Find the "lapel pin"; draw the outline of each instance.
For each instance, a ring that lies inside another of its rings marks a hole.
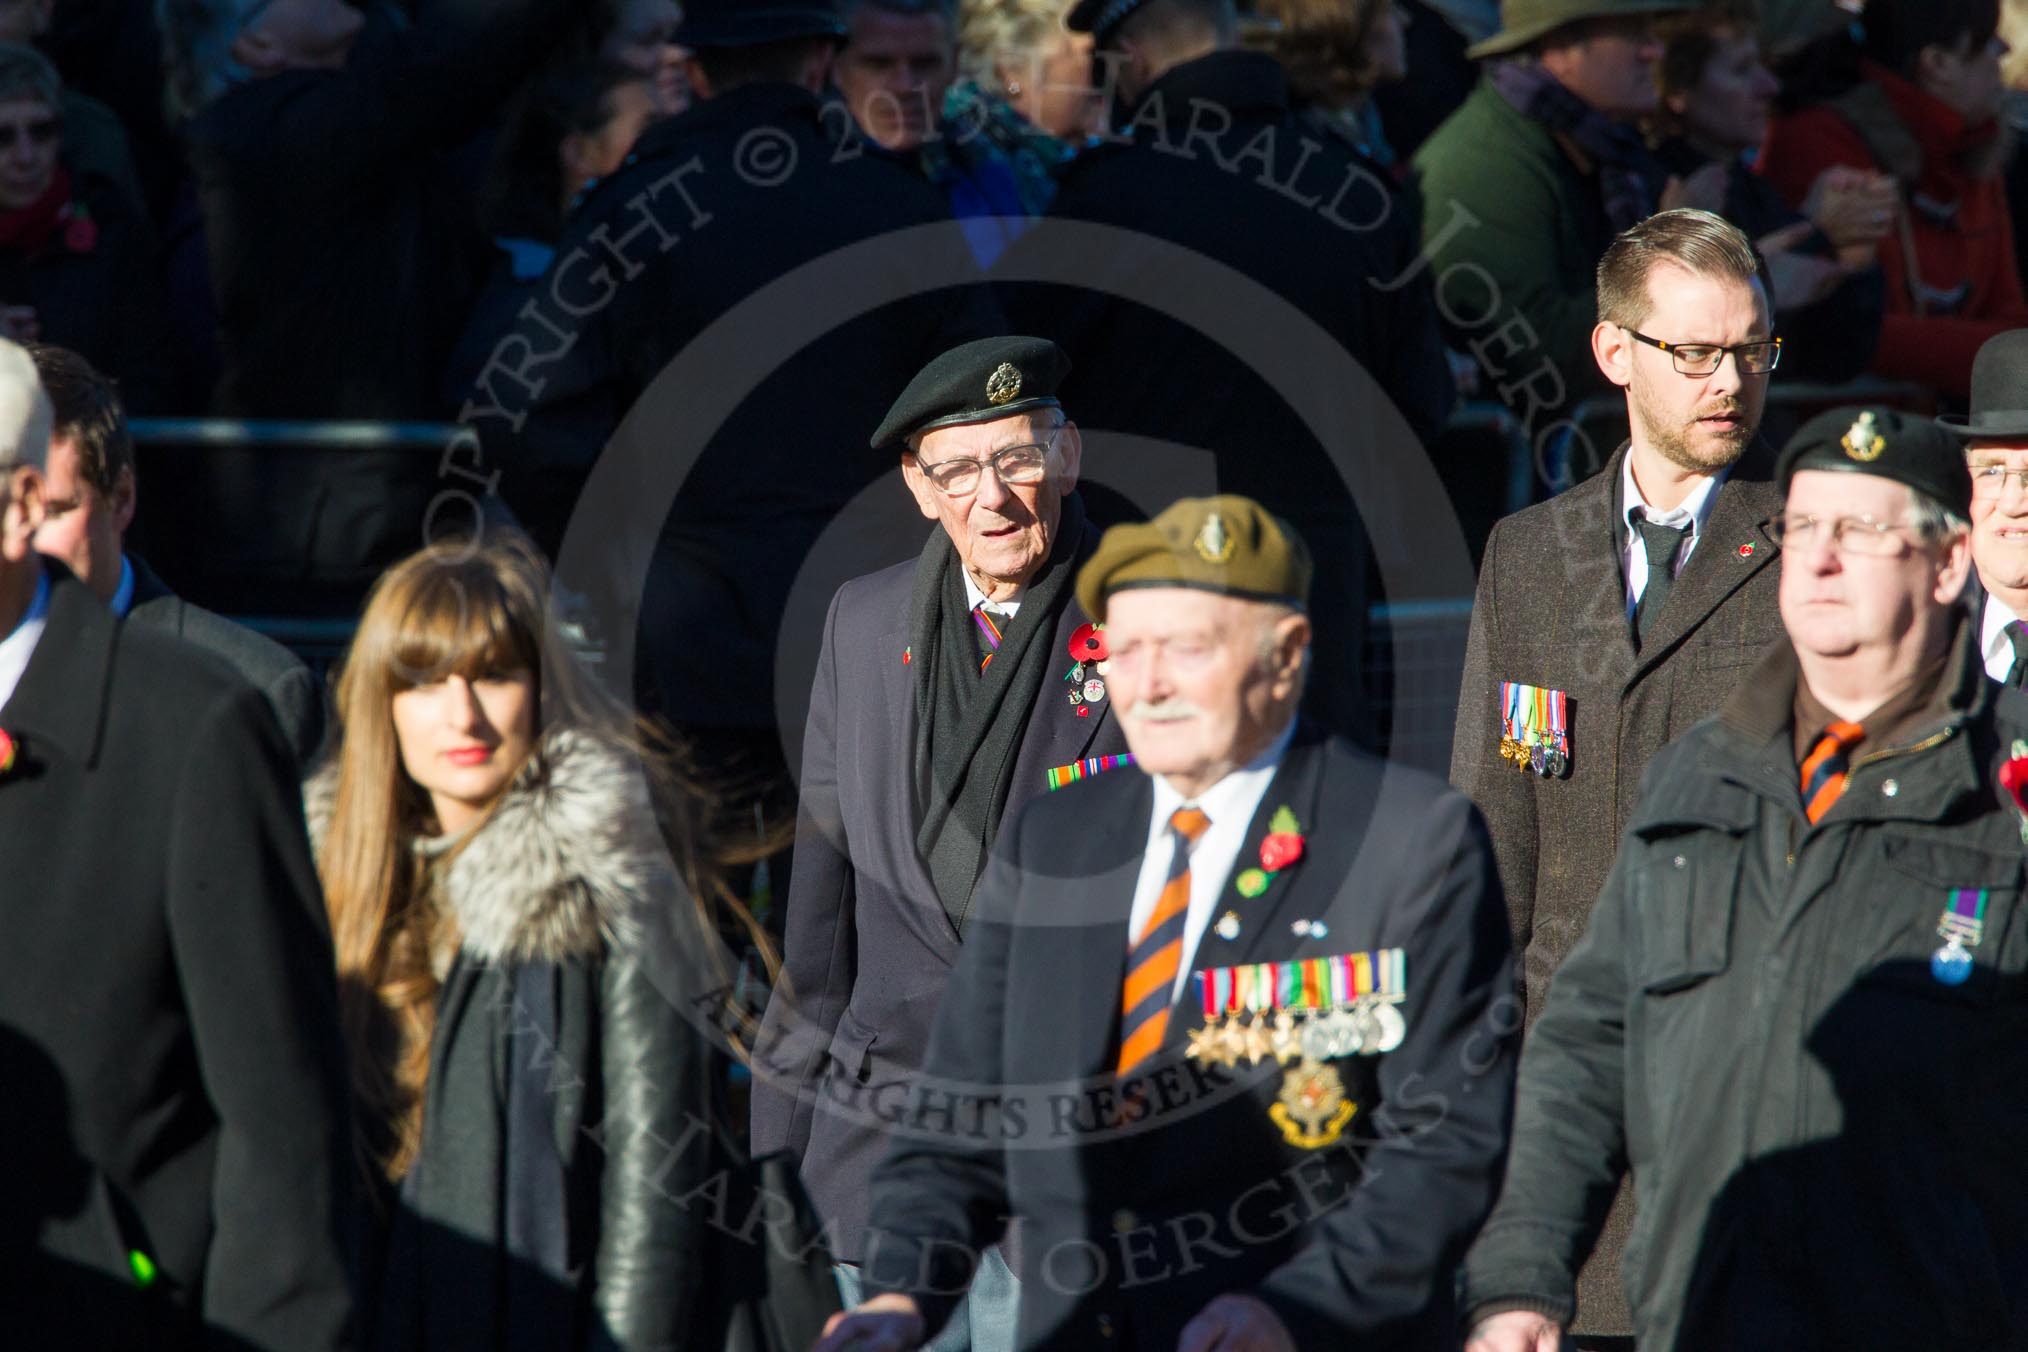
[[[1747,542],[1738,546],[1737,555],[1741,560],[1750,559],[1756,551],[1755,546],[1752,542]]]
[[[1228,910],[1217,921],[1214,927],[1215,931],[1220,938],[1229,941],[1236,939],[1241,932],[1241,922],[1237,912]]]

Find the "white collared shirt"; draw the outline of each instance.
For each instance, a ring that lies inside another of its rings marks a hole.
[[[45,571],[40,577],[29,607],[10,633],[0,640],[0,711],[4,709],[16,690],[46,625],[50,594],[50,579]]]
[[[1981,652],[1986,671],[1992,679],[2005,682],[2011,671],[2014,660],[2014,648],[2007,635],[2006,626],[2018,617],[2004,604],[1988,592],[1982,608],[1981,633]]]
[[[961,566],[960,571],[964,583],[969,608],[974,611],[987,599],[972,579],[970,573]],[[1006,613],[1010,620],[1017,614],[1021,604],[1020,592],[1013,599],[991,602],[1000,610]]]
[[[1173,863],[1173,838],[1169,823],[1176,809],[1193,805],[1208,815],[1209,825],[1190,850],[1191,894],[1185,922],[1181,963],[1171,996],[1181,993],[1191,973],[1194,953],[1223,894],[1254,817],[1293,736],[1295,719],[1255,760],[1229,774],[1189,803],[1160,776],[1153,777],[1153,809],[1129,922],[1129,943],[1151,919]]]
[[[1667,512],[1658,512],[1643,499],[1633,473],[1632,450],[1623,458],[1622,477],[1623,524],[1625,528],[1622,560],[1627,586],[1627,613],[1631,620],[1648,581],[1649,567],[1644,543],[1633,516],[1637,508],[1649,523],[1675,528],[1690,527],[1676,563],[1675,573],[1679,574],[1694,551],[1715,503],[1716,491],[1729,473],[1729,467],[1702,479],[1677,507]]]
[[[110,599],[109,606],[115,616],[124,618],[132,607],[136,585],[136,577],[130,561],[122,554],[121,559],[121,578],[114,594]]]

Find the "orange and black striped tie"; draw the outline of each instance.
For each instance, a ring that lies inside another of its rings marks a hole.
[[[1130,947],[1123,993],[1119,1074],[1124,1077],[1159,1050],[1165,1039],[1175,980],[1180,968],[1190,896],[1189,851],[1210,824],[1208,816],[1199,809],[1186,807],[1177,809],[1169,819],[1174,851],[1168,875],[1153,912]]]
[[[1842,794],[1846,783],[1850,749],[1864,737],[1864,730],[1861,724],[1835,720],[1827,728],[1800,767],[1802,797],[1807,817],[1812,824],[1818,822]]]

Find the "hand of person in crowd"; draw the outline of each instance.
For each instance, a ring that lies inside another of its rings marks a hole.
[[[1870,263],[1870,248],[1891,232],[1899,199],[1899,188],[1891,175],[1847,166],[1831,166],[1815,180],[1801,211],[1840,250],[1868,250],[1864,261]]]
[[[1176,1352],[1297,1352],[1293,1340],[1277,1314],[1267,1304],[1252,1296],[1229,1293],[1213,1299],[1183,1328]]]
[[[904,1295],[888,1293],[872,1297],[851,1311],[835,1315],[827,1322],[824,1335],[811,1352],[913,1352],[923,1343],[925,1332],[920,1311],[914,1300]]]
[[[39,342],[41,335],[39,318],[33,306],[0,306],[0,334],[17,343]]]
[[[1695,208],[1721,214],[1725,199],[1727,166],[1721,162],[1714,162],[1704,166],[1688,176],[1670,178],[1661,192],[1658,209]]]
[[[1773,301],[1777,311],[1789,311],[1807,306],[1827,296],[1842,282],[1849,270],[1839,258],[1818,256],[1797,252],[1796,247],[1814,229],[1809,221],[1802,221],[1770,233],[1756,242],[1766,262],[1774,292]]]
[[[1467,1340],[1465,1352],[1560,1352],[1562,1341],[1560,1326],[1541,1314],[1525,1311],[1508,1311],[1480,1321]]]

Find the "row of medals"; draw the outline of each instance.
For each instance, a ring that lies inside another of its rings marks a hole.
[[[1499,754],[1502,759],[1510,761],[1520,770],[1533,772],[1542,777],[1561,777],[1569,766],[1567,753],[1555,744],[1538,741],[1528,742],[1507,735],[1501,739]]]
[[[1405,1035],[1405,1020],[1393,1002],[1383,997],[1367,996],[1330,1010],[1280,1011],[1270,1020],[1264,1012],[1250,1015],[1229,1013],[1191,1032],[1186,1054],[1195,1060],[1233,1066],[1243,1060],[1255,1064],[1273,1060],[1287,1066],[1299,1059],[1313,1063],[1354,1055],[1374,1055],[1395,1050]]]

